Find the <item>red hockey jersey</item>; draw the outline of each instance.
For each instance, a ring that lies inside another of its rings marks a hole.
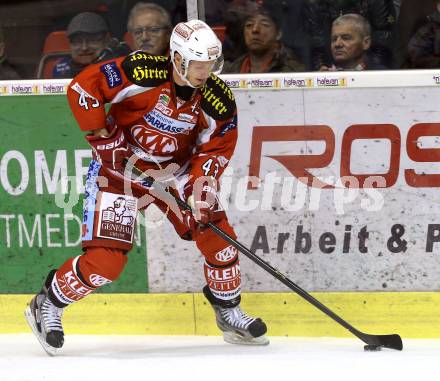
[[[70,84],[67,93],[70,107],[82,131],[90,131],[113,124],[122,129],[132,151],[138,158],[137,166],[144,170],[150,168],[166,167],[170,163],[176,163],[181,167],[186,167],[191,179],[195,179],[203,175],[219,178],[232,156],[237,141],[237,116],[235,100],[231,90],[220,78],[212,74],[204,86],[195,92],[190,100],[184,101],[176,97],[172,73],[172,65],[169,58],[137,52],[131,55],[90,66],[74,78]],[[112,103],[107,114],[105,107],[105,103]]]

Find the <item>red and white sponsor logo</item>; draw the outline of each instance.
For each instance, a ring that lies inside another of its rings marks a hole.
[[[231,298],[236,294],[240,287],[241,283],[241,276],[239,263],[238,260],[235,264],[229,267],[219,268],[214,268],[205,263],[204,269],[205,271],[205,278],[211,290],[215,290],[223,294],[222,298],[227,299]]]
[[[399,127],[393,124],[354,124],[347,127],[343,133],[341,142],[337,145],[335,133],[331,127],[327,125],[266,126],[256,126],[253,130],[249,168],[249,176],[259,177],[261,164],[263,144],[267,142],[300,141],[310,142],[321,141],[325,143],[325,150],[322,154],[298,155],[271,155],[265,156],[273,159],[281,164],[291,173],[301,181],[312,187],[316,187],[333,190],[334,186],[323,182],[313,175],[312,170],[329,167],[334,161],[339,160],[339,179],[352,178],[358,181],[346,183],[345,187],[372,188],[389,188],[395,185],[400,177],[409,187],[420,188],[440,187],[440,170],[435,173],[418,173],[416,164],[425,163],[432,163],[432,169],[438,169],[440,161],[440,148],[425,148],[420,145],[420,140],[425,137],[440,137],[440,123],[416,123],[410,127],[405,141],[402,137]],[[368,140],[375,141],[379,139],[388,140],[390,145],[390,153],[387,157],[388,163],[384,163],[383,167],[389,169],[384,173],[378,174],[366,169],[364,173],[352,172],[352,161],[355,160],[352,151],[354,142],[361,139],[365,145]],[[412,160],[411,164],[402,168],[402,158],[405,154]],[[249,190],[259,187],[250,183]],[[385,180],[381,183],[375,180],[379,177]]]
[[[177,139],[172,136],[151,128],[141,125],[136,125],[131,128],[132,135],[136,141],[146,152],[153,153],[158,155],[163,154],[168,154],[177,151],[178,147]]]
[[[171,109],[163,104],[161,103],[157,103],[155,107],[155,109],[159,110],[161,112],[165,115],[170,116],[172,113],[172,109]]]
[[[237,255],[237,250],[236,248],[232,246],[229,246],[215,254],[215,257],[218,261],[223,262],[228,262],[235,258]]]
[[[92,285],[96,287],[100,287],[107,284],[111,283],[111,280],[97,274],[92,274],[89,276],[89,280]]]
[[[56,278],[52,284],[56,286],[53,287],[57,297],[63,302],[69,304],[74,301],[78,301],[95,290],[89,287],[88,287],[83,283],[81,281],[73,271],[69,271],[62,275],[57,274]]]
[[[222,281],[220,282],[228,281],[232,280],[236,278],[240,275],[240,267],[238,263],[230,267],[222,268],[216,268],[208,267],[206,270],[208,278],[215,281]]]
[[[178,35],[180,35],[183,39],[188,40],[193,32],[194,32],[194,29],[191,28],[185,24],[181,23],[176,26],[175,31]]]

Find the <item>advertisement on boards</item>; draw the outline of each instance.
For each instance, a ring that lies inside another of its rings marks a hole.
[[[239,112],[238,122],[239,140],[234,156],[222,179],[221,201],[242,243],[303,287],[313,291],[404,291],[437,290],[440,286],[440,113],[438,109],[438,95],[435,89],[382,88],[303,91],[241,91],[235,93]],[[160,233],[152,235],[148,242],[150,279],[154,290],[197,289],[203,282],[202,259],[192,244],[179,241],[171,229],[160,229]],[[285,287],[242,255],[243,289],[255,291],[283,291]],[[150,210],[151,221],[162,224],[160,213]],[[160,278],[165,269],[176,274],[171,278]],[[174,261],[176,254],[184,257],[184,261]]]
[[[44,280],[51,269],[56,269],[68,258],[77,256],[82,253],[81,243],[84,185],[92,152],[72,116],[64,95],[36,96],[6,97],[1,99],[0,108],[1,119],[0,126],[2,141],[0,148],[0,293],[34,293],[40,290]],[[148,292],[145,227],[139,224],[134,234],[135,246],[125,270],[118,281],[104,288],[99,292]],[[55,92],[63,90],[52,84],[46,87],[47,91]]]

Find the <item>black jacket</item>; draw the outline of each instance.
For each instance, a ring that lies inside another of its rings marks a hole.
[[[440,13],[437,12],[427,17],[425,24],[419,28],[408,44],[408,53],[411,66],[415,68],[440,68]]]

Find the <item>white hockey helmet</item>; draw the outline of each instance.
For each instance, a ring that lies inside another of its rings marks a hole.
[[[217,75],[220,74],[223,66],[222,44],[212,29],[204,22],[200,20],[190,20],[190,21],[178,23],[174,28],[170,38],[170,48],[171,60],[180,78],[186,82],[189,86],[193,87],[187,78],[188,72],[188,68],[190,61],[214,61],[212,72]],[[178,52],[182,58],[181,73],[177,67],[175,61],[175,52]]]

